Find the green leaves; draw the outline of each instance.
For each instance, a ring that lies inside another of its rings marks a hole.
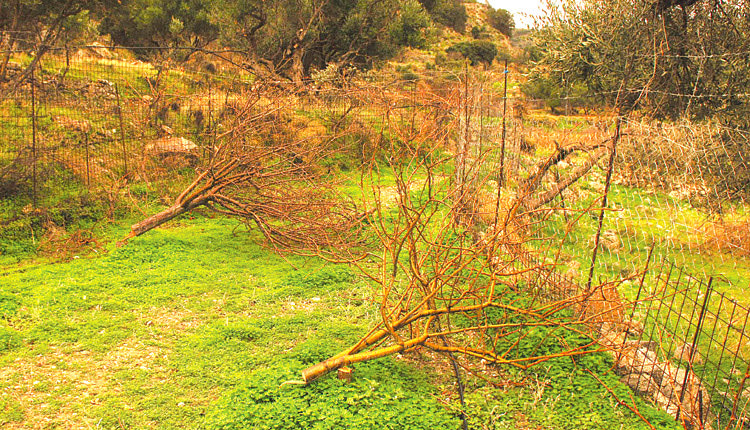
[[[511,37],[515,28],[515,22],[511,13],[504,9],[495,9],[490,6],[487,12],[487,16],[489,24],[506,36]]]
[[[207,414],[206,425],[208,429],[321,429],[335,429],[344,428],[356,430],[377,429],[454,429],[459,427],[461,421],[437,403],[424,380],[417,375],[415,370],[389,359],[357,365],[354,382],[348,384],[331,377],[327,377],[309,386],[280,386],[283,381],[297,378],[303,363],[285,358],[281,363],[268,368],[255,371],[233,392],[225,396],[213,405]],[[300,345],[300,349],[315,349],[321,345]],[[322,355],[330,355],[330,351]]]
[[[454,52],[459,53],[465,58],[469,60],[473,66],[480,64],[491,64],[498,54],[497,46],[493,42],[479,40],[481,41],[460,42],[448,48],[446,52],[450,53]]]

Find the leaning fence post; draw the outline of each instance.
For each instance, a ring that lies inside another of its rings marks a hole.
[[[504,179],[505,174],[504,167],[506,144],[506,120],[507,98],[507,79],[508,75],[507,60],[506,58],[504,65],[504,84],[503,107],[502,133],[501,136],[500,171],[497,179],[498,189],[496,199],[496,203],[494,224],[497,225],[499,216],[501,192],[501,190],[504,186],[505,178]]]
[[[610,188],[616,154],[617,145],[621,136],[621,130],[622,116],[618,116],[616,122],[616,128],[611,151],[605,185],[604,193],[602,201],[602,207],[599,214],[597,231],[595,237],[594,246],[592,254],[591,266],[589,272],[588,280],[586,286],[587,295],[590,291],[595,269],[597,254],[600,242],[605,213],[608,202],[608,195]]]
[[[31,114],[32,130],[32,197],[33,207],[37,209],[37,149],[36,147],[37,139],[36,108],[35,81],[34,69],[32,68],[30,75],[31,97],[32,110]]]
[[[738,404],[740,403],[741,395],[743,392],[746,383],[749,378],[750,380],[750,361],[747,366],[742,380],[741,381],[734,400],[730,420],[726,428],[728,429],[731,425],[732,421],[738,420],[737,413]],[[744,428],[744,425],[741,427]]]
[[[128,175],[128,170],[127,155],[125,139],[124,125],[123,116],[123,112],[119,87],[116,83],[115,86],[117,106],[119,122],[120,133],[120,137],[122,149],[124,172],[125,177],[129,176]]]
[[[710,277],[709,279],[696,328],[691,347],[688,363],[688,367],[683,380],[681,389],[676,417],[677,420],[680,420],[683,400],[688,379],[693,367],[693,363],[704,319],[705,318],[707,305],[712,291],[712,285],[713,277]]]
[[[649,250],[645,267],[639,283],[639,286],[635,300],[631,311],[630,320],[634,319],[634,315],[636,307],[641,295],[643,286],[647,275],[652,258],[653,253],[655,246],[655,241],[649,249]]]
[[[647,261],[642,275],[640,281],[639,286],[636,297],[633,303],[629,320],[631,326],[637,306],[640,299],[644,283],[648,272],[652,257],[655,244],[652,244],[648,254]],[[616,363],[619,364],[624,347],[627,340],[627,336],[629,333],[629,329],[630,328],[626,327],[622,342],[618,351],[616,359]]]
[[[207,76],[208,90],[208,108],[207,129],[206,131],[208,135],[209,147],[209,164],[211,164],[213,160],[215,143],[214,138],[215,134],[212,129],[214,125],[213,122],[213,103],[212,80],[212,76]]]
[[[740,355],[743,344],[742,339],[744,335],[746,338],[746,330],[748,327],[748,323],[750,320],[750,312],[746,311],[744,321],[740,330],[740,336],[732,361],[731,369],[727,376],[731,378],[737,368],[737,360]],[[730,424],[734,419],[736,410],[739,397],[740,397],[743,390],[746,379],[750,376],[747,372],[750,372],[750,362],[748,362],[748,366],[746,370],[745,377],[741,382],[740,387],[736,392],[735,398],[732,403],[733,407],[732,417],[730,419]],[[726,397],[725,395],[722,399],[720,410],[724,409],[725,405]],[[729,390],[731,386],[728,381],[727,387]]]
[[[462,205],[465,203],[465,196],[466,166],[469,150],[470,125],[469,100],[469,85],[468,87],[469,75],[468,62],[465,62],[464,80],[463,109],[463,125],[459,118],[459,137],[463,132],[463,139],[458,138],[461,143],[461,148],[459,149],[460,157],[460,162],[458,167],[457,165],[457,173],[460,197],[460,201]]]

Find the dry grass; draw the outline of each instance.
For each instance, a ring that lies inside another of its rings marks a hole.
[[[170,379],[171,373],[167,365],[170,352],[170,334],[198,328],[199,322],[193,314],[187,311],[162,308],[153,308],[136,317],[152,329],[153,340],[132,336],[124,340],[105,353],[96,353],[89,350],[50,345],[47,353],[17,358],[11,366],[0,367],[0,379],[12,382],[2,391],[3,397],[15,400],[23,411],[24,418],[22,422],[6,423],[4,429],[30,429],[55,428],[68,429],[97,428],[95,409],[102,407],[104,397],[122,391],[120,381],[114,376],[119,372],[130,369],[140,369],[149,375],[148,385],[154,386]]]
[[[736,221],[723,221],[707,223],[702,229],[702,235],[705,239],[703,244],[703,248],[712,250],[716,250],[727,253],[734,256],[750,256],[750,219]]]

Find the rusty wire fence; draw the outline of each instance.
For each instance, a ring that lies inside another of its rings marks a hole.
[[[260,77],[230,59],[215,53],[197,53],[180,62],[161,57],[147,49],[94,46],[52,48],[35,67],[28,69],[33,57],[24,51],[0,53],[10,59],[5,78],[6,83],[0,86],[0,193],[5,197],[22,197],[30,208],[55,206],[65,187],[77,187],[87,191],[121,187],[126,183],[148,183],[176,179],[208,161],[218,142],[232,126],[252,109],[273,112],[279,129],[289,123],[308,134],[324,134],[320,128],[345,120],[348,125],[367,127],[371,131],[382,126],[395,111],[412,109],[419,91],[412,80],[390,82],[388,86],[393,106],[386,100],[368,100],[340,85],[340,75],[324,76],[300,89],[287,83]],[[366,142],[354,142],[355,151],[365,151]],[[138,60],[145,57],[152,58],[149,62]]]
[[[633,303],[618,317],[636,321],[629,325],[637,327],[612,346],[618,355],[617,368],[622,381],[689,428],[747,428],[750,397],[750,354],[747,322],[750,308],[744,299],[750,280],[750,219],[747,212],[747,179],[750,169],[746,152],[748,133],[714,123],[664,123],[620,117],[620,131],[615,118],[582,114],[563,117],[525,113],[524,105],[492,94],[485,97],[481,83],[463,88],[465,107],[459,105],[459,133],[464,133],[468,148],[465,163],[481,160],[476,170],[492,177],[478,190],[478,212],[490,220],[502,200],[511,200],[538,170],[540,161],[553,164],[539,187],[542,193],[550,191],[593,160],[591,167],[574,185],[566,188],[532,216],[537,226],[534,240],[547,245],[522,256],[524,268],[546,263],[556,269],[539,275],[554,278],[552,295],[583,293],[594,277],[599,283],[620,279],[618,294],[593,296],[591,300]],[[587,146],[579,155],[556,159],[559,147]],[[614,141],[618,147],[614,157],[594,156],[597,145],[612,147]],[[604,338],[617,332],[611,328],[601,327]],[[495,112],[483,110],[484,100],[490,100]],[[505,115],[496,113],[500,105]]]
[[[21,193],[27,195],[33,207],[53,205],[62,185],[80,185],[88,189],[115,186],[125,181],[150,180],[196,166],[205,155],[220,128],[219,124],[230,103],[229,89],[239,92],[249,84],[240,76],[205,72],[206,65],[198,62],[190,68],[172,67],[165,61],[156,66],[138,60],[139,51],[131,49],[110,49],[94,46],[52,50],[30,71],[28,77],[5,91],[0,107],[3,126],[0,130],[0,156],[5,194]],[[9,81],[26,70],[31,58],[21,51],[10,56]]]
[[[637,322],[629,337],[623,339],[623,348],[619,350],[617,366],[623,376],[623,381],[637,393],[645,396],[690,428],[715,429],[744,428],[748,426],[748,403],[750,399],[750,353],[747,326],[750,308],[715,288],[713,278],[705,279],[693,276],[683,268],[666,259],[653,264],[641,279],[634,305],[628,310],[630,320]]]

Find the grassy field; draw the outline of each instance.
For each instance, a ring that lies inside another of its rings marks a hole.
[[[299,370],[330,356],[365,332],[377,317],[371,287],[348,268],[297,257],[282,258],[260,245],[258,234],[233,231],[236,221],[198,216],[155,231],[119,249],[111,241],[99,255],[88,255],[63,263],[42,262],[4,265],[0,279],[0,424],[5,428],[303,428],[459,428],[458,402],[444,358],[419,353],[358,365],[352,385],[329,376],[307,387],[279,387],[282,381],[298,378]],[[528,374],[506,373],[507,387],[491,387],[477,379],[470,379],[467,411],[474,428],[639,428],[636,416],[617,404],[584,369],[605,374],[611,360],[602,354],[579,359],[553,361]],[[639,402],[643,412],[668,428],[672,419]],[[599,376],[627,399],[628,393],[613,374]],[[126,229],[116,226],[109,231],[110,239],[122,237]]]

